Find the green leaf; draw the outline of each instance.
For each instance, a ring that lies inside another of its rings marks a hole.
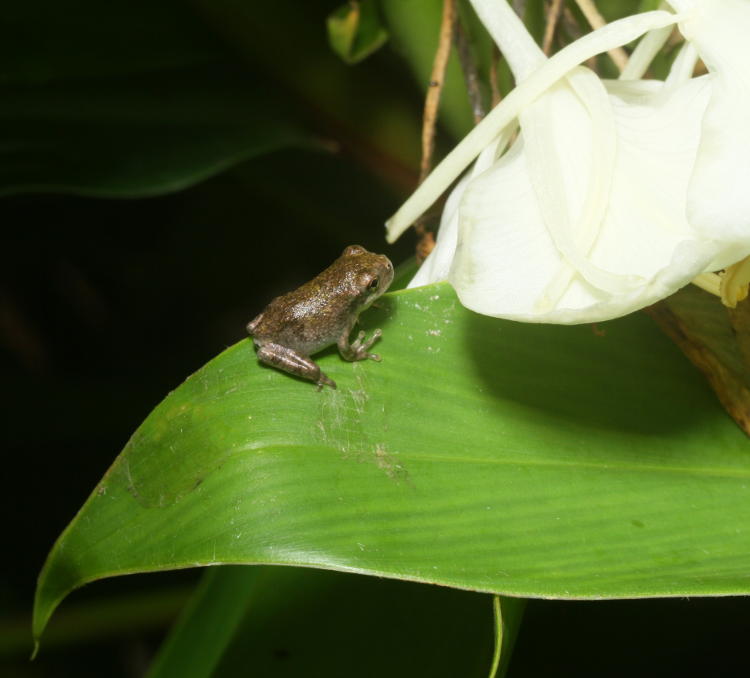
[[[88,80],[59,87],[35,87],[19,95],[0,90],[4,103],[0,118],[0,195],[29,191],[49,191],[107,197],[143,197],[181,190],[249,158],[287,146],[313,146],[312,142],[288,120],[284,110],[270,102],[256,98],[252,83],[226,65],[187,69],[129,79]]]
[[[340,389],[318,391],[310,384],[258,365],[249,339],[227,349],[167,397],[143,423],[55,545],[40,576],[35,603],[34,634],[38,638],[55,606],[74,588],[107,576],[222,563],[261,563],[306,566],[370,574],[516,596],[595,599],[629,597],[742,594],[750,592],[750,470],[746,459],[750,443],[722,410],[699,375],[645,315],[634,315],[595,328],[527,325],[479,316],[464,310],[447,284],[384,295],[380,308],[366,313],[365,326],[382,326],[381,363],[345,363],[331,350],[319,362]]]
[[[33,0],[27,3],[14,3],[4,17],[8,39],[0,46],[3,74],[0,91],[0,195],[28,191],[47,191],[118,197],[148,196],[180,190],[250,157],[290,145],[311,145],[309,135],[299,128],[287,105],[270,95],[272,88],[251,77],[234,57],[180,1],[168,0],[163,3],[113,1],[105,4],[87,0],[64,4],[43,0]]]
[[[259,567],[210,567],[193,602],[170,635],[148,674],[148,678],[246,677],[250,666],[254,675],[282,678],[286,676],[346,676],[365,661],[367,668],[362,674],[373,676],[475,676],[485,678],[491,652],[491,612],[486,595],[431,586],[301,568]]]
[[[346,62],[352,64],[361,61],[381,47],[388,40],[388,34],[381,22],[376,1],[372,0],[353,0],[333,11],[328,17],[327,24],[329,43],[332,49]]]
[[[160,633],[180,614],[192,593],[189,587],[172,587],[159,589],[153,587],[149,590],[117,595],[101,596],[67,605],[54,617],[45,631],[44,643],[46,651],[58,649],[69,650],[76,646],[89,648],[100,643],[133,636]],[[9,670],[7,662],[13,656],[28,658],[34,646],[29,633],[27,612],[15,617],[10,615],[6,608],[0,620],[0,663],[6,675]]]
[[[259,578],[263,572],[261,568],[239,567],[212,567],[204,574],[199,588],[175,625],[149,670],[149,678],[161,676],[179,676],[183,678],[197,678],[211,675],[231,641],[249,605],[258,594]]]
[[[502,678],[507,674],[513,649],[525,608],[526,600],[521,598],[508,598],[495,595],[492,599],[495,624],[495,646],[490,670],[489,678]]]

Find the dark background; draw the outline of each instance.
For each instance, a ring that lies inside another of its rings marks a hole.
[[[2,377],[0,442],[4,464],[2,502],[5,532],[0,584],[0,675],[27,677],[140,676],[201,573],[193,571],[129,577],[98,583],[72,595],[55,614],[39,659],[30,664],[30,615],[35,579],[50,548],[140,422],[169,391],[227,346],[245,338],[244,325],[274,296],[314,276],[352,242],[389,255],[397,265],[413,253],[414,238],[408,235],[394,248],[384,244],[383,224],[416,179],[416,168],[363,161],[368,149],[346,127],[310,106],[296,109],[300,121],[328,150],[288,149],[255,158],[184,191],[151,199],[113,200],[36,193],[0,198],[0,373]],[[582,603],[530,601],[511,668],[510,676],[568,675],[585,676],[739,675],[745,659],[747,603],[743,598]],[[385,50],[356,72],[385,74],[419,120],[422,97],[396,54]],[[317,18],[320,50],[325,49],[324,18],[336,3],[310,2],[306,12]],[[263,83],[268,76],[245,64],[250,76]],[[488,599],[487,634],[492,633]]]

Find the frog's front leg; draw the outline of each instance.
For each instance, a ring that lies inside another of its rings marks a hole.
[[[325,384],[336,390],[336,383],[325,375],[314,361],[308,357],[302,355],[287,347],[273,343],[267,343],[257,348],[257,356],[260,362],[288,373],[315,382],[320,391]]]
[[[365,331],[359,331],[356,340],[349,345],[349,335],[354,324],[353,322],[346,332],[342,334],[337,343],[339,351],[343,358],[349,361],[356,361],[366,359],[371,359],[379,362],[381,358],[378,354],[368,353],[368,349],[383,335],[381,329],[376,329],[370,339],[365,340]]]

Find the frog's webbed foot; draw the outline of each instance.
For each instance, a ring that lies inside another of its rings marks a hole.
[[[346,341],[339,343],[339,348],[342,355],[346,360],[355,361],[366,359],[371,359],[379,362],[381,358],[378,354],[368,353],[368,349],[382,336],[382,331],[377,328],[369,339],[365,340],[365,331],[360,331],[352,344],[348,345]]]
[[[325,375],[317,364],[311,359],[279,344],[267,343],[257,349],[258,360],[262,363],[299,377],[315,382],[320,392],[325,384],[336,390],[336,383]]]

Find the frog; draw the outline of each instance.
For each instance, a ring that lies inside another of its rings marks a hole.
[[[388,289],[394,277],[394,268],[387,256],[370,252],[360,245],[350,245],[344,249],[340,257],[321,273],[297,289],[273,299],[260,314],[247,324],[247,330],[254,343],[259,362],[315,383],[319,392],[325,386],[336,389],[336,383],[325,374],[310,356],[336,343],[340,354],[347,361],[373,360],[380,362],[381,356],[368,350],[382,337],[382,330],[376,329],[368,340],[364,331],[360,331],[354,341],[350,343],[350,336],[361,312],[365,310]]]

